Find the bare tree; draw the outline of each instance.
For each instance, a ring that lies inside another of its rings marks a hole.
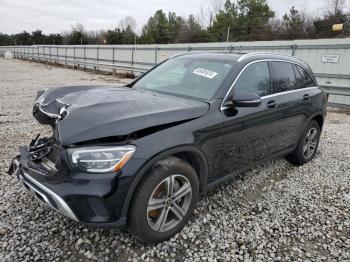
[[[270,34],[271,40],[278,39],[284,39],[285,35],[285,30],[282,19],[278,18],[274,18],[269,20],[268,24],[271,29],[271,36]]]
[[[211,10],[214,16],[218,13],[219,13],[219,11],[224,9],[225,1],[226,0],[211,0],[210,6],[211,4]]]
[[[85,32],[86,32],[86,31],[83,25],[79,23],[76,23],[76,25],[71,25],[72,31]]]
[[[87,32],[88,39],[88,43],[91,44],[105,44],[104,38],[105,32],[105,30],[91,30]]]
[[[207,15],[205,11],[204,10],[204,6],[202,2],[199,9],[198,18],[198,22],[201,26],[202,29],[204,29],[206,25]]]
[[[130,27],[133,32],[137,31],[136,30],[137,24],[135,18],[131,16],[128,16],[126,17],[119,22],[119,28],[123,30],[126,30],[127,27]]]
[[[345,10],[346,6],[346,0],[326,0],[326,4],[325,15],[329,15],[334,16],[341,14],[343,14]]]
[[[315,19],[313,15],[309,12],[305,10],[301,10],[301,15],[303,16],[304,20],[304,38],[308,38],[311,39],[315,37],[315,32],[314,23]]]

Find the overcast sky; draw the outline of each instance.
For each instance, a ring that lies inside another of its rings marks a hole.
[[[31,32],[37,29],[42,29],[44,33],[58,33],[70,29],[72,25],[79,23],[83,25],[89,30],[104,29],[116,27],[121,19],[127,16],[132,16],[136,19],[138,30],[146,23],[148,18],[158,9],[162,9],[166,12],[170,11],[174,11],[179,15],[198,14],[202,3],[206,10],[211,0],[99,0],[5,0],[0,0],[0,32],[5,33],[18,33],[24,30]],[[326,0],[268,0],[269,4],[276,12],[279,17],[283,16],[289,9],[293,5],[299,8],[307,9],[311,12],[320,12],[321,8]]]

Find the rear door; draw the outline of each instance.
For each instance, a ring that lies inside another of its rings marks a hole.
[[[295,64],[284,61],[271,61],[270,65],[273,75],[273,94],[267,98],[269,103],[275,103],[277,111],[280,115],[282,125],[280,129],[281,134],[280,150],[288,149],[296,144],[301,130],[308,117],[308,111],[311,106],[310,101],[310,95],[311,91],[306,87],[311,87],[315,85],[310,77],[308,85],[306,85],[305,76],[301,73],[302,68]],[[306,73],[304,69],[303,73]]]

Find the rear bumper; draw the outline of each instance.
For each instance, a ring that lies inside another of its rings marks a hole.
[[[128,191],[136,173],[137,164],[142,162],[136,159],[133,161],[134,165],[130,165],[122,174],[117,173],[111,174],[89,174],[79,173],[66,167],[56,171],[56,173],[46,173],[30,160],[27,147],[20,147],[20,156],[12,161],[12,173],[35,198],[49,207],[69,218],[77,222],[93,226],[104,227],[120,227],[126,225],[126,213],[122,212],[126,197]],[[65,164],[60,163],[61,167]]]

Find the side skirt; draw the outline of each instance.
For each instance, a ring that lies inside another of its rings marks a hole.
[[[205,192],[209,191],[209,190],[218,185],[226,182],[232,179],[238,175],[248,171],[254,167],[258,166],[270,160],[277,159],[278,159],[287,155],[292,152],[293,152],[296,147],[297,146],[292,146],[294,147],[290,147],[282,151],[270,156],[255,163],[245,168],[240,169],[230,174],[215,181],[208,184],[205,190]]]

